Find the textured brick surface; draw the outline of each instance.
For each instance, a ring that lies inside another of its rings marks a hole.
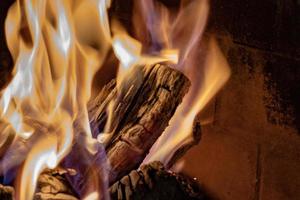
[[[287,54],[292,54],[299,57],[300,55],[300,38],[299,34],[300,30],[300,2],[296,0],[246,0],[242,1],[236,0],[227,1],[217,0],[211,0],[211,16],[210,27],[222,34],[225,33],[229,33],[233,38],[237,42],[261,49],[279,52]]]
[[[220,36],[220,45],[228,60],[232,70],[232,75],[228,83],[216,99],[214,118],[214,123],[207,127],[203,127],[203,138],[199,145],[189,152],[184,159],[185,163],[184,172],[199,179],[205,188],[214,199],[234,199],[259,200],[300,199],[300,193],[300,146],[300,136],[298,128],[297,109],[299,105],[297,89],[299,85],[299,60],[284,56],[280,54],[249,47],[234,42],[230,38]]]
[[[204,186],[215,199],[277,200],[288,199],[300,199],[300,193],[300,106],[300,61],[299,57],[300,53],[300,1],[292,0],[260,1],[254,0],[239,1],[235,0],[231,1],[211,0],[212,11],[208,29],[220,39],[221,46],[232,68],[232,77],[226,86],[216,99],[215,122],[208,128],[204,128],[204,134],[203,139],[199,146],[194,148],[184,159],[186,164],[184,168],[185,172],[202,180]]]
[[[206,192],[214,199],[230,200],[237,199],[253,199],[255,195],[256,171],[256,156],[257,149],[255,143],[235,136],[232,134],[232,130],[220,129],[216,129],[216,127],[206,127],[203,132],[204,132],[202,139],[201,144],[197,146],[188,153],[185,158],[185,163],[184,172],[190,175],[190,176],[198,179]],[[242,131],[236,130],[238,134]]]
[[[274,133],[273,136],[278,138],[272,140],[266,141],[262,151],[261,159],[261,186],[260,199],[263,200],[281,200],[285,199],[292,200],[298,200],[300,197],[300,173],[299,175],[300,167],[300,138],[289,131],[285,129],[285,132],[278,133],[277,137]]]

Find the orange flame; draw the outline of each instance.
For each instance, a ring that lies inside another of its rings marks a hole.
[[[204,43],[201,39],[206,23],[208,16],[209,6],[207,0],[182,1],[180,10],[175,14],[158,2],[150,0],[135,1],[136,14],[134,17],[137,37],[147,43],[156,44],[160,48],[171,48],[180,50],[178,64],[173,66],[185,74],[191,80],[191,86],[190,90],[183,100],[182,104],[178,108],[175,114],[171,120],[169,126],[152,148],[143,163],[147,163],[156,160],[160,161],[167,164],[175,151],[190,140],[194,121],[198,113],[202,111],[207,104],[226,82],[230,75],[230,70],[226,60],[219,49],[215,40],[211,40],[207,50],[204,47]],[[148,32],[151,38],[144,39]],[[208,54],[198,54],[204,51]]]
[[[0,138],[4,140],[0,144],[0,155],[3,151],[7,152],[0,161],[1,166],[0,173],[2,175],[12,168],[20,166],[20,179],[16,185],[17,199],[32,199],[39,174],[46,168],[54,168],[69,154],[75,141],[84,145],[89,152],[93,154],[97,153],[97,144],[105,143],[107,138],[92,138],[88,117],[87,103],[91,95],[92,81],[95,74],[103,64],[107,54],[111,48],[120,62],[117,77],[117,87],[118,91],[125,89],[126,82],[132,71],[139,65],[149,65],[161,62],[169,62],[175,68],[183,72],[192,81],[192,87],[181,105],[177,110],[168,128],[152,149],[145,161],[160,160],[167,163],[174,151],[189,140],[193,121],[196,116],[224,84],[229,77],[230,71],[226,62],[215,42],[211,42],[203,65],[199,65],[199,56],[195,53],[205,26],[209,8],[207,0],[183,1],[181,8],[177,14],[172,13],[162,5],[152,0],[135,0],[134,22],[136,38],[131,37],[118,22],[114,20],[110,25],[107,11],[111,4],[111,0],[17,0],[9,10],[5,27],[8,46],[14,60],[13,80],[1,93],[0,106],[1,128]],[[99,135],[110,138],[109,133],[112,128],[109,120],[114,107],[114,100],[108,105],[109,111],[108,121],[104,130],[105,134]],[[84,199],[97,199],[102,195],[96,190],[86,194]],[[75,123],[82,129],[79,134],[74,128]]]
[[[13,127],[16,135],[14,140],[7,151],[18,159],[10,159],[4,156],[1,162],[4,167],[0,170],[2,174],[10,168],[18,165],[22,162],[21,178],[17,188],[18,199],[32,199],[38,175],[47,167],[54,168],[68,153],[72,146],[75,133],[72,126],[75,120],[83,127],[85,135],[85,142],[88,149],[93,152],[93,144],[98,142],[91,137],[86,104],[90,97],[92,80],[96,72],[102,64],[111,45],[110,32],[107,11],[110,5],[110,1],[90,0],[69,1],[65,0],[19,0],[10,8],[6,21],[6,33],[8,46],[15,63],[13,74],[14,78],[8,86],[2,93],[2,97],[0,101],[0,110],[1,118]],[[15,148],[22,143],[26,143],[21,151],[19,147]]]
[[[215,40],[211,39],[209,43],[209,48],[205,60],[201,67],[200,73],[190,71],[190,78],[192,82],[192,85],[188,94],[184,97],[183,101],[176,111],[176,112],[170,122],[169,126],[152,148],[148,156],[145,158],[144,163],[158,160],[166,164],[169,162],[176,150],[193,139],[191,134],[193,129],[194,121],[199,113],[200,113],[226,82],[230,75],[229,67],[225,58],[218,47]],[[198,64],[193,62],[189,64]]]

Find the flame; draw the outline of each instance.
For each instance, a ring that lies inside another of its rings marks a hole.
[[[117,92],[128,89],[126,83],[132,71],[141,65],[150,65],[161,62],[168,62],[176,69],[181,71],[191,80],[192,88],[184,99],[182,104],[177,110],[168,128],[152,149],[145,161],[160,160],[167,163],[174,151],[189,140],[193,122],[196,116],[224,84],[229,77],[230,71],[226,62],[215,42],[211,41],[203,62],[199,65],[199,56],[195,52],[199,45],[207,19],[209,7],[207,0],[182,1],[179,12],[175,14],[158,2],[151,0],[134,0],[135,11],[133,18],[135,37],[131,36],[116,19],[109,20],[108,13],[111,4],[111,0],[17,0],[10,9],[7,16],[5,26],[7,43],[14,61],[13,79],[10,83],[1,93],[0,105],[1,131],[0,155],[4,154],[0,161],[0,175],[6,176],[11,169],[18,168],[20,176],[16,183],[16,189],[17,199],[32,199],[39,174],[46,168],[55,168],[71,152],[73,144],[78,143],[85,147],[90,154],[96,154],[100,146],[110,138],[109,132],[113,127],[110,121],[115,103],[113,99],[108,106],[108,121],[103,134],[95,140],[92,136],[88,118],[87,103],[91,95],[92,81],[95,74],[102,66],[108,53],[111,48],[120,62],[117,76]],[[89,194],[83,194],[84,199],[97,199],[104,195],[97,188],[91,187]]]
[[[194,122],[197,116],[205,107],[227,81],[230,75],[229,67],[225,58],[218,46],[214,38],[209,41],[209,46],[205,61],[201,67],[202,69],[200,72],[204,74],[197,73],[193,76],[190,76],[192,81],[192,85],[190,90],[183,100],[182,104],[177,108],[176,112],[170,122],[169,126],[152,148],[148,156],[145,158],[144,163],[158,160],[167,165],[171,158],[176,151],[178,149],[185,144],[189,143],[189,141],[193,139],[191,134],[193,129]]]
[[[93,145],[98,142],[92,138],[89,123],[86,104],[90,97],[92,80],[94,75],[101,66],[107,53],[111,47],[111,38],[107,10],[110,6],[110,1],[96,0],[81,0],[77,1],[57,0],[17,0],[10,9],[7,16],[5,27],[8,46],[14,60],[13,80],[1,94],[0,109],[1,119],[13,127],[15,137],[1,161],[1,168],[0,173],[5,175],[8,170],[21,164],[20,169],[20,178],[16,190],[19,199],[32,199],[38,176],[45,168],[54,168],[70,151],[76,135],[73,125],[76,119],[84,129],[85,141],[88,150],[93,152]]]
[[[88,196],[83,199],[85,200],[95,200],[99,199],[99,194],[96,192],[94,192],[88,195]]]
[[[112,26],[112,30],[114,34],[112,38],[112,46],[114,53],[120,62],[116,79],[117,88],[119,92],[125,89],[130,89],[126,88],[128,80],[128,78],[134,69],[139,66],[148,65],[152,65],[156,63],[165,62],[173,63],[174,64],[178,63],[178,49],[168,48],[163,49],[159,52],[155,52],[153,55],[149,54],[143,54],[142,49],[142,43],[129,35],[125,30],[117,21],[113,21]],[[98,141],[104,143],[110,140],[111,136],[110,132],[113,128],[111,122],[116,102],[113,99],[109,104],[107,109],[108,117],[104,132],[98,136]]]
[[[124,82],[134,66],[169,61],[176,63],[178,61],[177,50],[173,49],[164,49],[155,55],[147,55],[142,52],[142,44],[130,36],[119,23],[114,22],[112,29],[114,34],[112,36],[107,11],[111,5],[111,0],[80,0],[76,1],[58,0],[17,0],[9,10],[5,26],[8,47],[14,60],[13,80],[2,93],[0,101],[0,109],[1,119],[12,127],[16,136],[11,143],[3,142],[1,147],[6,148],[6,153],[1,160],[1,174],[6,175],[9,170],[20,165],[20,179],[17,184],[18,199],[32,199],[38,175],[46,168],[55,168],[71,150],[74,140],[84,145],[90,153],[96,153],[98,141],[92,138],[89,123],[86,104],[90,97],[92,79],[103,63],[108,52],[112,47],[115,54],[120,60],[119,72],[117,78],[118,88]],[[78,127],[83,130],[85,139],[77,140],[78,134],[73,128],[76,121]],[[3,132],[3,139],[11,140],[10,136]],[[98,190],[91,194],[98,194]]]
[[[169,126],[152,148],[143,163],[146,163],[157,160],[167,164],[176,150],[188,142],[192,139],[191,135],[194,122],[196,117],[227,81],[230,75],[230,70],[228,65],[215,40],[211,39],[207,49],[204,48],[205,41],[201,40],[208,16],[209,12],[209,5],[207,0],[182,1],[178,13],[173,13],[157,1],[149,0],[136,0],[135,5],[134,18],[137,37],[149,45],[148,49],[154,51],[158,49],[166,48],[179,49],[178,64],[172,66],[186,75],[191,82],[191,87],[188,93],[184,98],[182,103],[177,109],[175,114],[171,120]],[[206,54],[198,54],[205,51]],[[148,33],[149,37],[145,37]]]
[[[128,77],[130,72],[135,66],[142,65],[150,65],[161,62],[170,62],[176,64],[178,61],[178,49],[163,49],[155,55],[146,55],[142,53],[142,43],[129,35],[119,23],[115,22],[112,27],[114,34],[112,41],[112,45],[114,52],[116,56],[120,62],[119,69],[117,77],[117,84],[120,85],[125,77]]]

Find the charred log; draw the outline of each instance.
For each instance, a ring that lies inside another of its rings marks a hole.
[[[110,189],[112,196],[118,195],[129,196],[125,193],[120,194],[118,187],[123,188],[127,177],[133,176],[139,174],[143,179],[139,180],[146,184],[136,188],[138,191],[143,188],[154,195],[159,195],[159,185],[170,185],[166,189],[166,193],[173,192],[184,192],[180,197],[185,197],[185,190],[178,190],[180,183],[178,176],[172,175],[164,170],[160,164],[152,164],[147,167],[143,167],[138,171],[131,171],[138,168],[140,164],[147,154],[149,150],[167,126],[177,107],[180,103],[190,84],[187,78],[179,72],[164,65],[158,64],[154,66],[146,66],[137,68],[126,81],[126,84],[118,88],[114,80],[107,84],[95,99],[89,103],[89,114],[92,131],[94,136],[101,135],[104,130],[104,126],[107,122],[107,108],[112,101],[110,127],[107,129],[110,136],[106,143],[106,151],[111,167],[108,171],[110,184],[116,182]],[[64,175],[60,173],[51,171],[47,171],[41,175],[38,181],[38,189],[34,199],[77,199],[76,196]],[[198,142],[199,138],[199,127],[195,125],[194,137],[194,141],[177,151],[174,156],[169,165],[173,164],[191,145]],[[143,198],[156,197],[144,193]],[[154,183],[158,186],[151,189],[150,185]],[[85,174],[88,172],[80,172],[79,173]],[[135,199],[142,199],[136,196]],[[70,173],[65,174],[70,177]]]
[[[40,175],[38,179],[37,188],[34,199],[37,200],[76,200],[78,199],[75,194],[76,193],[72,191],[72,187],[71,187],[66,179],[63,175],[63,174],[68,173],[72,173],[65,170],[58,169],[56,170],[49,170],[45,171]]]
[[[140,169],[131,171],[129,174],[125,176],[120,180],[113,184],[110,188],[110,192],[112,199],[131,200],[129,199],[142,200],[163,200],[167,199],[172,200],[202,200],[207,199],[203,192],[199,188],[194,182],[184,177],[177,174],[166,171],[162,164],[158,162],[154,162],[147,165],[141,166]]]
[[[154,162],[147,165],[143,165],[140,169],[134,170],[115,183],[108,189],[112,200],[128,200],[132,199],[139,200],[150,200],[154,199],[159,200],[169,199],[184,200],[190,199],[191,200],[203,200],[208,199],[200,189],[196,182],[189,179],[181,175],[167,171],[161,163],[157,162]],[[36,193],[35,200],[64,199],[77,199],[76,195],[70,192],[69,187],[63,174],[57,174],[49,171],[41,175],[45,177],[39,179],[39,193]],[[53,186],[54,180],[49,181],[49,177],[54,177],[59,183]]]
[[[177,107],[181,102],[183,97],[187,91],[190,83],[184,75],[176,70],[172,69],[165,65],[158,64],[154,66],[145,66],[135,71],[130,80],[126,80],[127,84],[125,90],[118,91],[118,95],[113,89],[109,94],[116,94],[111,120],[111,129],[109,130],[111,137],[106,145],[107,156],[111,166],[109,173],[109,179],[111,184],[132,170],[137,168],[145,157],[149,150],[167,126]],[[97,106],[99,111],[92,111],[98,114],[91,117],[91,122],[93,130],[98,127],[103,127],[102,123],[107,120],[103,119],[108,115],[105,114],[107,105],[103,105],[106,101],[102,104]],[[105,91],[100,94],[107,94]],[[112,98],[110,95],[106,98]]]
[[[13,187],[8,186],[4,186],[0,184],[0,199],[3,200],[10,200],[14,199],[14,191]]]

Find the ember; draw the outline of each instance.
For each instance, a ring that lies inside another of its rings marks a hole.
[[[179,149],[186,149],[195,143],[192,133],[199,124],[196,120],[198,114],[229,78],[230,71],[226,61],[213,38],[208,42],[202,38],[208,14],[209,6],[207,0],[197,0],[189,2],[183,2],[178,11],[171,11],[157,1],[134,0],[133,22],[135,34],[130,35],[120,21],[113,17],[109,19],[110,0],[79,0],[75,1],[53,0],[17,0],[11,7],[7,15],[5,28],[8,46],[14,61],[13,79],[1,93],[0,106],[1,120],[0,173],[4,178],[5,183],[14,183],[16,199],[103,199],[116,196],[116,182],[120,180],[123,185],[126,178],[121,178],[127,174],[146,173],[143,166],[139,172],[130,171],[138,170],[141,164],[146,165],[158,160],[168,167],[177,160]],[[105,68],[105,62],[111,51],[119,61],[117,77],[102,88],[96,98],[91,99],[92,85],[95,75],[101,68]],[[117,198],[131,198],[132,192],[126,192],[125,196]],[[201,49],[201,58],[197,53]],[[166,177],[173,177],[166,172]],[[174,181],[179,179],[170,178]]]

